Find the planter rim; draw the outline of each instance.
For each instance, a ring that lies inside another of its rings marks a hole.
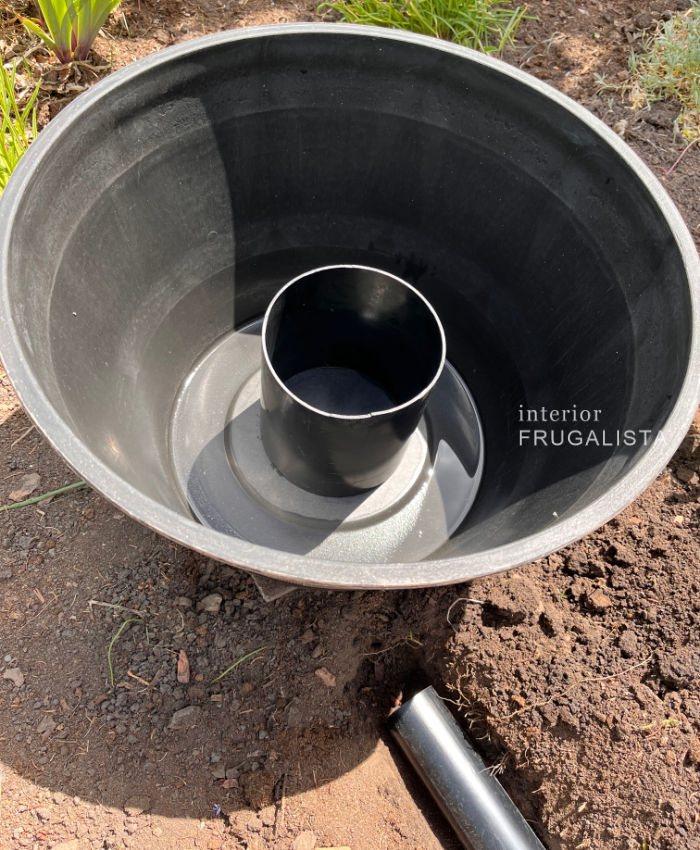
[[[689,428],[700,402],[700,260],[691,236],[681,216],[658,179],[644,163],[610,128],[579,104],[547,84],[498,59],[455,44],[413,33],[352,24],[302,23],[243,28],[200,37],[159,51],[109,75],[73,101],[42,131],[23,156],[0,200],[0,335],[4,367],[27,414],[51,445],[80,476],[125,514],[178,543],[207,556],[271,578],[303,585],[340,589],[392,589],[446,585],[501,571],[535,560],[577,540],[604,524],[632,502],[667,464]],[[47,399],[23,351],[9,300],[9,254],[12,231],[19,214],[25,188],[31,183],[36,167],[50,154],[53,143],[79,123],[82,115],[110,93],[158,67],[196,55],[202,50],[253,39],[317,35],[401,42],[445,53],[493,70],[541,94],[589,127],[630,169],[652,197],[672,233],[686,272],[691,309],[691,341],[683,384],[668,418],[651,446],[614,486],[586,507],[542,531],[505,545],[467,556],[403,563],[364,563],[323,560],[264,547],[214,531],[144,495],[106,465],[82,443]]]

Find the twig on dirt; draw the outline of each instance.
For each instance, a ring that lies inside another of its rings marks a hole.
[[[112,638],[109,644],[107,654],[107,659],[109,670],[111,688],[114,688],[114,675],[112,661],[112,650],[114,645],[125,629],[132,623],[143,622],[143,620],[139,618],[130,618],[121,623],[117,631]]]
[[[34,430],[35,426],[33,424],[23,432],[22,435],[12,442],[10,446],[10,449],[14,448],[17,445],[27,436]]]
[[[151,683],[150,683],[141,677],[135,674],[130,670],[128,670],[126,675],[134,679],[138,682],[144,685],[149,688],[151,687]]]
[[[446,614],[446,619],[448,623],[453,629],[453,630],[457,631],[453,623],[451,622],[450,617],[453,608],[460,602],[471,603],[481,605],[486,604],[483,601],[471,598],[465,597],[461,597],[457,599],[450,605]]]
[[[36,63],[40,71],[45,72],[49,71],[56,72],[81,68],[93,72],[97,72],[105,70],[110,70],[111,66],[107,64],[98,66],[86,61],[74,60],[66,64],[61,64],[48,62],[44,63]]]
[[[676,168],[691,146],[700,140],[698,138],[694,138],[683,150],[669,169],[667,169],[661,166],[658,166],[660,170],[665,174],[663,175],[669,176]]]
[[[211,681],[212,684],[222,679],[223,678],[239,666],[243,662],[257,655],[265,650],[270,649],[267,645],[258,648],[246,654],[237,660],[219,675]]]
[[[644,659],[616,673],[610,674],[603,676],[584,678],[574,683],[562,692],[558,693],[543,701],[526,705],[508,715],[496,719],[500,721],[508,720],[524,712],[547,705],[560,698],[566,695],[576,688],[582,685],[587,684],[611,680],[620,677],[633,670],[647,664],[653,656],[652,653]]]
[[[143,612],[136,609],[129,608],[118,604],[104,602],[92,599],[94,600],[89,600],[87,604],[91,607],[95,605],[128,612],[137,614],[141,616],[143,615]]]
[[[408,637],[402,638],[389,646],[376,651],[366,653],[362,653],[360,657],[371,657],[381,655],[391,651],[403,645],[406,645],[415,648],[423,646],[422,642],[412,636],[411,632]]]
[[[36,504],[46,499],[61,495],[71,491],[77,489],[87,486],[86,481],[79,481],[56,490],[47,492],[41,495],[32,497],[22,501],[0,506],[0,512],[4,511]]]
[[[70,83],[64,83],[56,85],[47,83],[41,83],[40,90],[44,92],[66,94],[72,92],[81,93],[90,88],[90,84],[81,85]]]
[[[18,629],[17,634],[19,635],[23,634],[28,627],[33,624],[36,619],[46,611],[46,609],[58,601],[58,597],[55,593],[51,593],[52,598],[47,601],[33,616],[24,621],[24,622]]]

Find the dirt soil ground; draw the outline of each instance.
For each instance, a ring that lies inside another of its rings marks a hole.
[[[344,593],[299,590],[275,603],[264,603],[249,576],[179,548],[131,521],[89,489],[0,514],[0,847],[88,850],[197,848],[403,850],[454,850],[459,845],[387,738],[381,721],[401,686],[420,669],[456,704],[485,756],[549,850],[698,850],[700,846],[700,572],[698,518],[700,420],[696,423],[670,465],[636,503],[610,523],[574,546],[506,575],[428,592]],[[619,92],[601,89],[596,74],[617,85],[626,79],[628,52],[662,19],[688,2],[531,0],[531,15],[505,58],[577,99],[615,129],[659,175],[700,243],[700,153],[695,145],[667,175],[684,147],[674,136],[672,104],[632,113]],[[228,27],[319,18],[314,3],[291,0],[125,0],[97,42],[91,62],[69,71],[38,49],[27,58],[47,79],[40,116],[43,124],[93,79],[171,43]],[[0,391],[0,505],[23,491],[47,492],[76,479],[30,424],[2,372]],[[23,0],[4,0],[0,7],[3,60],[30,50],[33,44],[13,19]],[[212,684],[234,661],[259,648],[258,653]]]

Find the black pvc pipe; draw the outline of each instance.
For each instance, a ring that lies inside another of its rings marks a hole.
[[[407,701],[389,717],[387,722],[392,734],[444,813],[461,841],[468,850],[545,850],[542,845],[501,785],[488,769],[434,689],[429,686]]]
[[[326,496],[346,496],[372,488],[387,479],[400,460],[403,448],[421,419],[430,391],[439,378],[445,362],[445,337],[439,318],[430,304],[418,291],[398,277],[373,268],[353,264],[316,268],[293,279],[278,292],[266,310],[262,334],[262,400],[261,437],[269,458],[281,474],[304,489]]]

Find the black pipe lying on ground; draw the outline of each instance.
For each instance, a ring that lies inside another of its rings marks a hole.
[[[390,731],[446,816],[461,841],[468,850],[545,850],[543,846],[494,775],[488,769],[434,689],[427,686],[391,714],[387,721]]]

